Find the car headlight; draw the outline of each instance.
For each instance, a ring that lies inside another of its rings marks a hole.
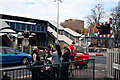
[[[31,56],[29,53],[28,56]]]

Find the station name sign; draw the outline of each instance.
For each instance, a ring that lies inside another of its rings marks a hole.
[[[119,70],[120,70],[120,64],[113,63],[113,68]]]

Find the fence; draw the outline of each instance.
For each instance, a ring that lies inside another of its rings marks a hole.
[[[107,53],[108,51],[107,56],[107,60],[106,58],[107,62],[106,61],[107,65],[107,75],[110,77],[114,78],[116,80],[120,80],[120,70],[118,70],[113,67],[113,63],[115,63],[120,64],[120,49],[119,48],[116,48],[112,49],[108,49]]]
[[[42,62],[38,62],[36,63],[40,65],[37,65],[33,66],[34,64],[21,68],[2,69],[0,70],[2,73],[2,77],[4,78],[10,78],[12,80],[56,80],[54,79],[63,80],[67,80],[69,77],[69,80],[84,80],[82,79],[91,80],[95,80],[95,63],[94,59],[87,59],[89,60],[84,60],[78,61],[68,62],[60,64],[53,65],[51,64],[47,64],[46,62],[40,61]],[[69,65],[72,63],[77,64],[75,69],[73,70],[74,69],[69,69]],[[46,63],[44,66],[43,63]],[[86,63],[88,64],[83,64]],[[8,79],[4,79],[6,80]]]

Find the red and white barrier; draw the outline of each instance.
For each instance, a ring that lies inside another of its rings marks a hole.
[[[105,48],[97,47],[81,47],[83,48],[87,49],[85,48],[90,49],[107,49],[109,48]]]
[[[43,52],[47,52],[47,50],[39,50],[37,51]]]
[[[104,56],[104,53],[103,52],[99,53],[101,49],[106,49],[107,51],[108,48],[94,47],[81,47],[84,49],[94,49],[92,50],[97,49],[98,51],[93,53],[89,53],[89,55],[98,56]]]

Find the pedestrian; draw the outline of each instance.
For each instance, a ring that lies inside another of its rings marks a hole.
[[[51,47],[50,43],[47,47],[47,54],[48,52],[47,58],[50,58],[51,57],[52,49],[51,51]]]
[[[75,42],[72,42],[72,43],[69,47],[71,51],[70,56],[70,60],[73,61],[74,61],[75,53],[74,52],[75,48],[74,50]],[[73,63],[70,64],[70,69],[72,69],[72,66],[74,70],[75,68],[75,64]]]
[[[36,61],[40,61],[40,56],[38,52],[38,49],[35,45],[33,48],[32,59],[33,57],[32,61],[35,62]]]
[[[68,80],[69,72],[68,74],[69,67],[69,63],[64,63],[66,64],[63,63],[62,68],[62,79],[64,80]],[[66,47],[64,47],[64,51],[62,57],[63,58],[62,62],[67,62],[69,62],[70,54],[70,50]]]
[[[70,50],[66,47],[64,47],[64,51],[62,55],[63,60],[61,61],[64,62],[69,62],[70,54]]]
[[[43,64],[43,61],[39,61],[42,59],[40,59],[40,55],[39,55],[37,46],[34,46],[33,49],[32,58],[32,62],[34,63],[31,64],[32,66],[41,65]],[[42,78],[41,73],[41,67],[36,67],[38,68],[31,68],[32,76],[32,80],[40,80]]]
[[[56,52],[55,50],[52,54],[51,52],[52,58],[53,70],[54,78],[52,79],[55,79],[55,76],[56,74],[58,79],[59,73],[60,69],[59,71],[60,67],[59,69],[58,65],[55,64],[61,64],[62,62],[62,56],[61,47],[58,45],[56,45],[55,49],[56,47]]]
[[[54,47],[52,44],[49,44],[51,48],[51,51],[53,51]]]

